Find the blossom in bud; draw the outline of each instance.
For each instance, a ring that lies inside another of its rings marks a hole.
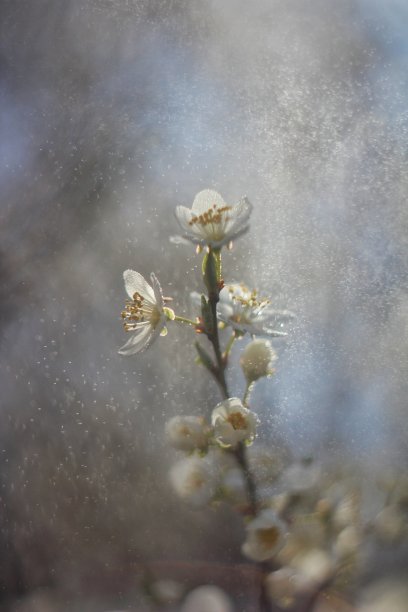
[[[254,440],[256,432],[257,418],[252,412],[243,406],[241,401],[237,398],[230,398],[218,404],[213,411],[212,416],[212,423],[214,430],[214,437],[221,446],[228,447],[234,447],[240,442],[245,442],[249,445]]]
[[[188,452],[196,450],[205,450],[208,446],[208,442],[211,431],[210,427],[206,424],[204,418],[197,416],[175,416],[167,422],[165,427],[166,435],[171,445],[176,449]]]
[[[271,509],[267,509],[260,512],[260,514],[247,525],[247,537],[242,547],[242,551],[245,556],[255,561],[265,561],[275,556],[284,545],[287,532],[286,526]]]
[[[176,207],[176,218],[184,233],[183,238],[188,240],[200,246],[209,246],[215,249],[220,248],[246,232],[249,228],[249,218],[252,210],[252,206],[248,199],[244,197],[236,206],[228,206],[218,192],[207,189],[198,193],[195,198],[191,209],[181,206]]]
[[[277,356],[269,341],[262,339],[255,339],[250,342],[243,351],[240,361],[242,369],[248,384],[251,384],[260,378],[272,375],[274,371],[271,365],[276,361]]]

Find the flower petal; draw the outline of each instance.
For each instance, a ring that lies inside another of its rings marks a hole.
[[[161,310],[164,306],[164,302],[162,290],[161,286],[155,274],[151,272],[150,279],[151,277],[152,285],[156,304]]]
[[[176,218],[182,229],[187,232],[191,231],[190,221],[194,216],[191,210],[183,206],[177,206],[175,212]]]
[[[142,352],[147,349],[150,345],[152,341],[152,337],[154,334],[152,327],[149,325],[145,325],[134,332],[127,342],[119,349],[118,353],[122,355],[127,356]]]
[[[194,214],[194,216],[203,214],[213,207],[214,205],[218,208],[222,208],[226,206],[225,202],[221,195],[217,192],[211,189],[207,189],[200,192],[196,195],[191,209]]]
[[[133,270],[128,270],[124,271],[123,276],[125,284],[125,288],[130,298],[133,299],[133,297],[136,292],[140,294],[143,298],[147,299],[150,303],[155,304],[155,295],[151,286],[147,282],[141,274]]]
[[[253,207],[248,198],[244,196],[237,205],[233,207],[230,213],[228,223],[226,227],[226,233],[235,237],[247,231],[248,227],[249,220]]]

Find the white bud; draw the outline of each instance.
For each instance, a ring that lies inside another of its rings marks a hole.
[[[255,339],[248,344],[244,350],[241,357],[240,362],[242,369],[248,384],[250,384],[256,381],[260,378],[270,376],[273,372],[272,364],[276,361],[277,356],[269,341],[262,339]]]

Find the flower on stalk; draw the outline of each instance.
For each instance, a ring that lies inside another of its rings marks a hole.
[[[213,411],[212,416],[212,423],[214,430],[214,437],[219,444],[224,447],[234,447],[240,442],[252,443],[255,437],[256,433],[257,418],[251,411],[244,407],[238,398],[230,398],[218,404]]]
[[[259,297],[257,291],[249,289],[242,283],[233,283],[224,286],[220,293],[220,300],[217,308],[217,312],[220,320],[242,334],[248,333],[252,335],[264,335],[274,337],[288,335],[275,327],[282,327],[283,323],[294,318],[294,314],[287,310],[276,310],[270,307],[270,300]]]
[[[252,209],[252,205],[246,197],[242,198],[239,203],[234,206],[228,206],[219,193],[213,190],[207,189],[198,193],[195,198],[191,209],[181,206],[176,207],[176,218],[184,233],[183,238],[200,246],[209,246],[215,249],[220,248],[246,232],[249,228],[249,219]]]
[[[121,314],[124,327],[127,332],[132,332],[132,336],[118,352],[122,355],[132,355],[143,351],[148,348],[159,335],[165,335],[167,331],[165,324],[167,319],[174,319],[174,314],[172,310],[163,306],[168,299],[163,297],[161,287],[157,278],[152,272],[151,276],[152,286],[148,284],[142,275],[133,270],[126,270],[123,274],[126,290],[130,299],[126,301],[125,307]]]
[[[275,556],[284,545],[287,532],[285,525],[270,508],[260,512],[260,514],[247,525],[247,537],[242,547],[243,554],[249,558],[256,561],[264,561],[270,559]]]
[[[240,364],[248,384],[251,384],[262,377],[267,377],[272,375],[274,371],[272,364],[276,361],[277,356],[269,341],[262,339],[255,339],[246,346],[240,358]]]
[[[203,417],[195,416],[180,416],[179,415],[171,418],[166,424],[166,435],[171,445],[176,449],[188,452],[196,450],[204,450],[208,448],[209,437],[211,433],[211,429],[206,423]]]
[[[173,465],[170,471],[170,480],[175,490],[180,497],[186,501],[197,507],[202,506],[209,502],[214,497],[216,490],[216,480],[214,472],[214,467],[209,457],[201,458],[196,455],[183,458]]]

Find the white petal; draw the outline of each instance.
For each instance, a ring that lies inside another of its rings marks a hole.
[[[248,222],[253,209],[253,207],[251,203],[247,197],[243,197],[240,201],[236,206],[234,206],[231,212],[231,215],[236,222],[239,222],[240,225]]]
[[[134,354],[144,351],[152,342],[153,330],[150,325],[146,325],[146,326],[138,328],[132,335],[128,341],[119,349],[118,353],[122,355],[128,356]]]
[[[169,237],[170,242],[176,245],[191,245],[191,240],[189,240],[189,239],[179,235],[173,235]]]
[[[191,232],[190,220],[195,216],[190,209],[183,206],[177,206],[175,212],[176,218],[180,225],[183,230],[187,232]]]
[[[155,300],[156,303],[159,308],[163,308],[164,304],[164,301],[161,286],[157,278],[154,273],[151,273],[151,278],[152,284]]]
[[[206,242],[205,238],[206,234],[201,225],[194,223],[190,225],[190,221],[197,216],[191,211],[191,210],[183,206],[177,206],[175,214],[178,222],[181,227],[186,233],[186,235],[180,238],[176,243],[180,243],[186,240],[193,243],[198,244],[205,244]]]
[[[244,197],[236,206],[234,206],[229,215],[229,221],[226,228],[226,232],[233,237],[236,237],[247,231],[248,227],[249,220],[253,207],[248,198]]]
[[[147,282],[141,274],[133,270],[126,270],[123,274],[125,284],[125,288],[130,298],[133,299],[133,296],[136,292],[140,294],[143,298],[147,299],[150,303],[155,304],[155,296],[152,288]]]
[[[225,202],[219,193],[213,190],[207,189],[200,192],[196,195],[192,206],[192,210],[195,215],[199,215],[206,212],[215,205],[218,209],[226,206]]]

